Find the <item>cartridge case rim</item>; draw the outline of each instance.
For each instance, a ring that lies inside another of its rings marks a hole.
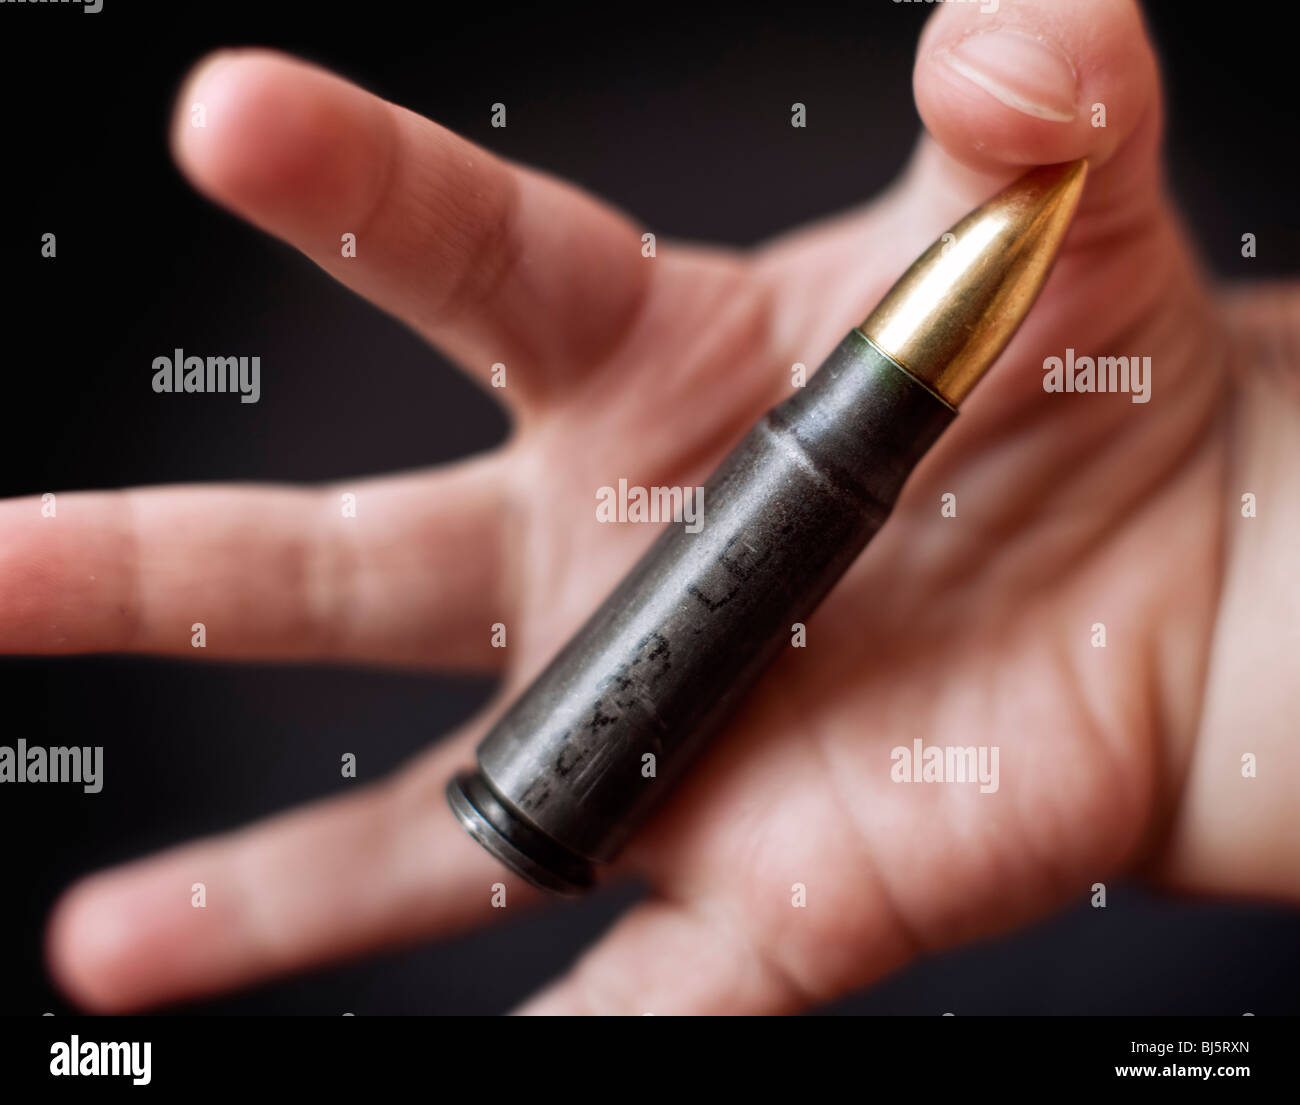
[[[569,852],[544,833],[519,818],[506,802],[500,799],[479,770],[462,770],[449,780],[446,787],[447,800],[457,818],[471,837],[518,875],[540,889],[566,896],[576,896],[589,889],[594,880],[593,864]],[[547,859],[549,863],[539,862],[534,856]],[[519,837],[518,844],[510,835]]]

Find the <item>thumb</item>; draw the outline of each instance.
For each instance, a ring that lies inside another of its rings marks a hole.
[[[1157,63],[1138,8],[1132,0],[1098,0],[1085,4],[1029,0],[987,0],[980,4],[944,4],[929,21],[920,41],[914,72],[914,92],[918,110],[929,133],[912,167],[910,189],[958,211],[989,195],[990,185],[1014,177],[1027,166],[1088,158],[1090,174],[1077,220],[1093,222],[1102,214],[1108,231],[1151,218],[1161,205],[1159,154],[1161,111]]]

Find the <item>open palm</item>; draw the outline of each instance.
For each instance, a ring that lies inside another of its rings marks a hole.
[[[917,100],[930,132],[898,186],[869,207],[746,253],[665,243],[644,257],[640,228],[568,186],[512,165],[316,69],[264,52],[217,55],[190,80],[177,108],[176,156],[200,189],[298,247],[486,380],[502,366],[516,431],[502,450],[443,470],[315,490],[181,488],[61,497],[58,527],[32,526],[30,503],[6,503],[6,573],[25,587],[3,629],[6,650],[187,652],[194,609],[221,625],[208,654],[505,669],[495,708],[395,778],[361,792],[89,878],[68,891],[50,925],[51,964],[75,1000],[99,1009],[127,1009],[201,993],[487,919],[493,882],[507,881],[512,906],[535,897],[465,837],[441,798],[443,785],[499,711],[534,676],[655,536],[648,527],[598,525],[594,490],[623,476],[637,484],[697,485],[759,415],[790,393],[792,363],[816,364],[930,241],[1024,165],[1090,156],[1091,178],[1063,255],[1031,319],[910,482],[893,517],[713,749],[630,847],[620,866],[647,874],[656,891],[531,1008],[541,1012],[783,1012],[838,995],[925,951],[1011,926],[1084,894],[1092,883],[1134,866],[1188,888],[1279,894],[1276,852],[1242,867],[1225,826],[1250,831],[1231,710],[1217,704],[1249,668],[1264,703],[1251,746],[1283,748],[1281,683],[1250,664],[1251,578],[1283,573],[1280,547],[1237,540],[1229,515],[1242,459],[1231,454],[1228,410],[1251,406],[1228,372],[1225,312],[1214,309],[1160,188],[1156,69],[1133,7],[1118,0],[1078,13],[1003,2],[1002,24],[1054,40],[1074,65],[1077,104],[1108,103],[1111,126],[1035,111],[949,62],[954,45],[983,26],[973,6],[938,11],[921,44]],[[1152,399],[1044,393],[1041,360],[1065,351],[1153,357]],[[918,737],[927,744],[999,747],[999,789],[894,783],[890,751]],[[209,909],[190,909],[188,887],[207,884]],[[508,649],[490,647],[492,623],[508,625]],[[358,517],[340,514],[342,490],[358,495]],[[207,127],[189,127],[190,103],[205,104]],[[357,257],[340,256],[342,234],[356,234]],[[943,494],[956,495],[956,518],[940,515]]]

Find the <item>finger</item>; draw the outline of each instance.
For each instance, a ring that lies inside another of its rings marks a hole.
[[[964,205],[988,194],[988,175],[1003,181],[1028,166],[1089,158],[1089,178],[1078,219],[1103,210],[1111,227],[1150,215],[1160,201],[1158,156],[1161,122],[1158,68],[1137,4],[1130,0],[1103,0],[1085,5],[1046,3],[1035,0],[1001,0],[994,16],[973,5],[947,5],[930,19],[920,41],[913,75],[917,108],[933,141],[924,148],[914,187],[924,186],[930,197],[955,188]]]
[[[1176,365],[1207,362],[1201,353],[1214,339],[1201,271],[1164,188],[1160,151],[1162,107],[1156,58],[1135,0],[1102,0],[1088,5],[1002,0],[993,18],[968,5],[945,5],[928,23],[918,50],[914,79],[916,103],[931,137],[923,143],[905,181],[903,222],[933,239],[938,231],[1029,165],[1088,158],[1089,172],[1079,207],[1043,296],[1052,309],[1032,312],[981,390],[981,406],[965,423],[964,445],[973,448],[999,439],[1016,417],[1057,441],[1052,452],[1063,471],[1078,462],[1078,442],[1120,432],[1132,422],[1115,410],[1091,420],[1086,413],[1057,411],[1038,370],[1046,351],[1058,353],[1086,335],[1099,343],[1145,341],[1166,350],[1161,406],[1163,432],[1188,442],[1202,431],[1220,381],[1215,366],[1182,375]],[[1036,467],[1043,478],[1054,470],[1045,453]],[[1074,433],[1063,432],[1066,418],[1073,420]],[[1170,457],[1188,446],[1170,444]]]
[[[305,63],[264,50],[216,53],[197,68],[178,97],[172,146],[179,164],[199,190],[301,250],[342,282],[405,321],[484,379],[496,363],[506,364],[506,396],[536,398],[571,383],[573,376],[601,359],[629,326],[652,268],[641,256],[639,232],[624,218],[579,191],[538,172],[512,166],[433,123]],[[355,257],[343,256],[343,235],[355,235]]]
[[[760,256],[759,270],[778,287],[775,329],[802,360],[814,359],[841,337],[844,318],[862,318],[921,251],[950,226],[1028,166],[1088,158],[1088,179],[1064,251],[1085,254],[1093,243],[1125,243],[1131,264],[1140,268],[1162,250],[1171,264],[1179,251],[1168,239],[1156,251],[1153,232],[1169,230],[1159,172],[1160,102],[1157,65],[1136,5],[1127,0],[1070,5],[1001,0],[996,16],[980,12],[980,5],[940,5],[926,27],[918,48],[913,80],[916,104],[927,131],[900,183],[876,203],[773,242]],[[1116,316],[1117,326],[1143,306],[1141,297],[1129,296]],[[1113,286],[1121,285],[1095,262],[1085,268]]]
[[[8,500],[0,506],[0,652],[42,654],[124,651],[224,658],[324,659],[473,668],[493,666],[501,651],[490,647],[491,625],[503,618],[506,589],[502,544],[505,487],[501,460],[493,456],[431,473],[310,490],[265,487],[187,486]]]
[[[961,217],[1031,165],[1088,158],[1088,180],[1053,279],[1070,283],[1074,315],[1104,315],[1118,335],[1157,308],[1161,299],[1182,304],[1191,294],[1196,272],[1162,191],[1159,155],[1161,112],[1157,64],[1136,5],[1127,0],[1078,5],[1001,0],[995,17],[970,4],[940,5],[921,36],[914,73],[915,100],[927,130],[905,175],[879,202],[772,243],[760,258],[760,271],[778,287],[776,329],[801,361],[814,360],[840,338],[845,318],[862,318],[923,249]],[[1044,322],[1041,311],[1026,322],[1022,346]],[[1136,290],[1131,275],[1136,271],[1149,275]],[[1034,383],[1023,375],[1016,386]],[[980,393],[997,390],[987,382]]]
[[[743,927],[729,920],[724,909],[704,903],[681,904],[656,900],[631,910],[569,973],[518,1008],[521,1015],[752,1015],[790,1013],[809,1003],[806,997],[776,962],[760,953],[744,934]]]
[[[1228,346],[1234,370],[1244,378],[1263,377],[1280,392],[1300,398],[1300,280],[1286,280],[1274,282],[1252,282],[1234,286],[1225,291],[1222,317],[1230,335]]]
[[[47,955],[54,978],[77,1005],[99,1012],[124,1012],[215,993],[335,960],[469,927],[493,914],[494,885],[506,884],[507,905],[525,904],[538,896],[510,875],[464,833],[442,797],[451,770],[468,755],[474,734],[463,734],[404,777],[370,786],[355,796],[326,800],[233,833],[191,843],[161,854],[89,876],[66,891],[52,913],[47,932]],[[195,904],[202,883],[203,905]]]

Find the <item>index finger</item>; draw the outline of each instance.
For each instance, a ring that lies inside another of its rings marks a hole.
[[[313,66],[263,49],[214,53],[195,69],[178,96],[172,131],[173,150],[182,169],[201,192],[299,249],[340,281],[401,319],[484,379],[498,362],[507,366],[508,395],[539,396],[564,384],[608,353],[631,323],[653,270],[641,254],[640,233],[629,220],[581,191],[535,171],[511,165],[438,125]]]

